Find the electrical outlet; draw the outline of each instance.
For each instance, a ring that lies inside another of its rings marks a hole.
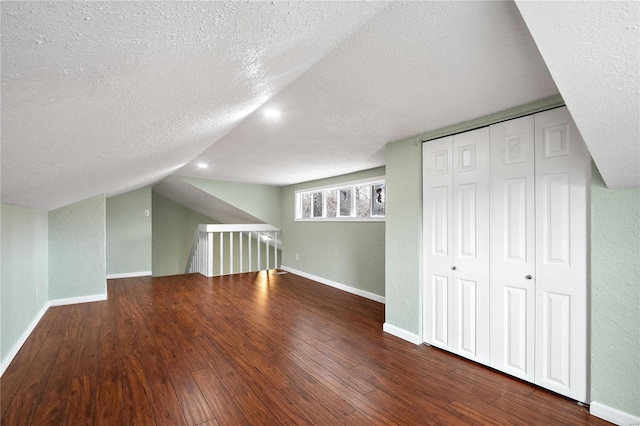
[[[144,215],[147,217],[151,216],[150,215],[150,211],[151,210],[147,209],[144,211]]]
[[[299,261],[299,255],[297,252],[295,255],[295,260],[298,261]]]

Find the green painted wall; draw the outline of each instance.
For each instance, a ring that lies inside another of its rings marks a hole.
[[[387,217],[386,224],[386,323],[418,335],[421,334],[422,235],[422,159],[421,143],[420,138],[414,137],[386,145]]]
[[[45,306],[48,300],[48,215],[46,211],[37,210],[7,205],[0,205],[0,240],[1,244],[0,257],[1,272],[0,285],[0,321],[2,328],[0,339],[0,358],[3,368],[7,361],[7,355],[15,351],[15,345],[21,341],[21,336],[28,330],[31,323]]]
[[[87,296],[106,295],[106,199],[104,195],[99,195],[50,212],[48,217],[49,227],[49,300]]]
[[[626,189],[607,189],[595,167],[592,180],[591,275],[591,301],[592,305],[591,330],[591,380],[592,400],[636,416],[640,415],[640,188]]]
[[[146,187],[131,192],[108,198],[106,202],[106,240],[107,274],[115,274],[148,272],[152,270],[152,221],[151,216],[144,216],[147,209],[151,215],[152,205],[152,194],[151,187]]]
[[[218,223],[213,219],[203,215],[154,192],[152,196],[152,268],[153,276],[162,276],[183,274],[190,251],[195,231],[199,224],[210,223]]]
[[[282,211],[282,207],[281,188],[273,186],[230,182],[214,180],[184,177],[179,178],[210,194],[234,206],[263,221],[281,229]]]
[[[378,168],[352,174],[285,187],[282,191],[282,204],[283,258],[282,265],[345,285],[370,292],[381,296],[385,296],[385,222],[296,222],[294,213],[295,199],[294,195],[297,190],[334,184],[385,175],[385,168]],[[294,260],[297,252],[299,256],[299,261]]]

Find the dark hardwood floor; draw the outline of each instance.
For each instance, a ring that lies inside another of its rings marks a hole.
[[[609,423],[589,415],[588,410],[574,402],[434,348],[409,343],[382,332],[385,306],[290,274],[278,275],[273,271],[212,278],[197,275],[109,280],[108,301],[50,308],[0,380],[2,425],[183,425],[288,425],[301,424],[330,425],[411,424],[604,425]]]

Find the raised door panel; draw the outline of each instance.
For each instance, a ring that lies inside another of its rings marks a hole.
[[[432,339],[431,343],[441,347],[449,347],[449,286],[450,280],[449,276],[441,276],[432,274],[432,291],[430,304],[432,308],[432,316],[431,325]]]
[[[455,325],[453,330],[458,354],[488,365],[490,359],[489,286],[489,128],[483,128],[453,136],[453,242],[453,264],[456,268],[453,276],[455,283],[452,296],[455,319]]]
[[[453,243],[451,227],[453,222],[452,179],[453,161],[452,136],[428,142],[423,145],[423,230],[424,234],[423,251],[424,260],[423,293],[423,341],[441,348],[454,351],[455,344],[452,325],[454,320],[452,308],[453,280],[451,267],[453,259],[452,247]]]
[[[490,280],[491,366],[497,369],[525,380],[534,381],[535,303],[535,251],[534,186],[534,116],[528,116],[490,126],[491,150],[490,168],[491,172],[491,213]]]
[[[587,291],[588,287],[588,254],[590,158],[577,129],[565,107],[535,114],[536,164],[536,246],[536,351],[535,382],[539,385],[579,401],[588,402],[588,339]]]
[[[456,307],[458,315],[458,347],[459,353],[470,358],[474,358],[478,356],[478,347],[477,336],[478,332],[477,313],[477,293],[478,283],[473,281],[458,279],[457,284],[458,303]]]

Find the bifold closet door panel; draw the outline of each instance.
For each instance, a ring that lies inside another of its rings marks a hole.
[[[589,212],[590,156],[566,107],[535,114],[536,186],[536,349],[535,382],[541,386],[582,402],[588,402],[588,314],[587,310]]]
[[[423,338],[428,343],[485,364],[489,362],[489,176],[489,137],[488,128],[478,130],[427,142],[423,146],[423,188],[424,276],[423,301],[424,311]]]
[[[455,351],[452,326],[454,319],[453,312],[450,308],[453,290],[453,233],[451,229],[453,218],[453,137],[446,137],[423,144],[423,246],[424,266],[423,289],[423,339],[430,344],[451,351]]]
[[[454,283],[453,290],[454,310],[457,315],[453,332],[458,354],[485,364],[490,364],[490,300],[489,277],[489,195],[490,191],[489,178],[490,157],[489,152],[489,127],[453,135],[453,210],[454,214],[453,233],[453,264],[455,268],[453,277]]]
[[[534,116],[519,118],[490,126],[491,150],[491,262],[490,286],[491,302],[491,366],[497,369],[527,381],[534,382],[535,306],[535,249]]]

